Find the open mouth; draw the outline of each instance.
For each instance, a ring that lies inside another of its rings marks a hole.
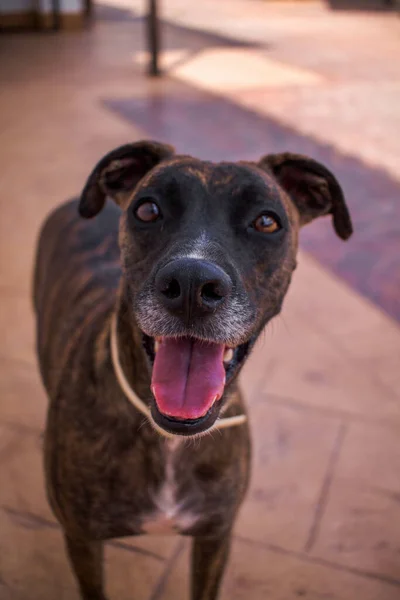
[[[152,416],[157,425],[168,432],[181,435],[193,435],[206,431],[212,427],[218,417],[226,383],[232,376],[247,353],[248,343],[232,348],[224,344],[207,341],[191,337],[172,337],[152,338],[143,334],[144,347],[153,366],[152,373],[151,388],[154,398],[152,409]]]

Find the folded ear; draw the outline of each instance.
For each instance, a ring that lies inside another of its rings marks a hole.
[[[163,160],[174,154],[174,147],[153,141],[140,141],[135,143],[125,145],[115,149],[103,157],[95,167],[89,177],[81,195],[79,208],[80,215],[86,218],[91,218],[100,212],[104,205],[107,196],[113,198],[121,206],[128,195],[146,173]]]
[[[260,159],[258,166],[274,175],[281,186],[288,194],[299,211],[300,217],[300,224],[303,225],[322,215],[332,214],[334,228],[338,236],[344,240],[348,239],[353,231],[351,219],[341,187],[335,177],[326,167],[314,160],[305,156],[287,153],[272,155],[266,155]]]

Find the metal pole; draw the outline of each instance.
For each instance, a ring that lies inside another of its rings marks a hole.
[[[60,0],[52,0],[52,8],[53,26],[53,30],[59,30],[61,25],[60,12]]]
[[[93,6],[92,0],[85,0],[84,6],[85,16],[85,17],[90,18],[92,14]]]
[[[159,61],[160,33],[158,17],[158,11],[157,0],[149,0],[149,8],[147,20],[148,30],[148,43],[150,55],[149,72],[150,76],[160,76]]]

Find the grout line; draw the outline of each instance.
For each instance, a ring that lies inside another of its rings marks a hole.
[[[0,593],[3,588],[3,592],[5,589],[6,591],[10,589],[10,587],[7,582],[3,579],[2,575],[0,573]],[[8,594],[6,597],[7,598],[9,598]],[[11,596],[10,597],[11,599]]]
[[[267,350],[269,342],[271,342],[276,330],[274,320],[271,320],[262,330],[257,341],[258,351]],[[239,379],[239,383],[242,389],[249,406],[252,396],[257,393],[256,391],[260,389],[265,389],[265,380],[268,376],[268,371],[262,368],[262,372],[256,378],[256,382],[252,384],[252,394],[247,396],[245,387],[242,383],[241,376]],[[245,365],[248,364],[246,360]]]
[[[30,289],[28,288],[25,289],[16,287],[14,285],[4,284],[0,283],[0,294],[5,294],[14,296],[18,296],[26,298],[29,297],[30,293]]]
[[[283,396],[276,393],[271,393],[267,392],[262,392],[259,396],[259,400],[254,401],[250,400],[255,405],[264,402],[275,405],[287,407],[296,410],[318,414],[324,417],[335,418],[355,423],[361,423],[366,425],[382,427],[388,427],[400,430],[400,418],[394,421],[392,415],[385,418],[379,417],[379,415],[371,415],[371,417],[366,417],[361,414],[350,413],[340,409],[322,407],[306,403],[301,400],[287,396]]]
[[[204,49],[192,49],[184,56],[177,60],[172,64],[167,66],[163,68],[164,73],[169,74],[167,75],[174,76],[174,70],[178,69],[179,67],[183,66],[188,63],[202,53]]]
[[[356,356],[341,342],[342,337],[334,335],[331,330],[324,325],[316,325],[311,320],[310,324],[318,335],[329,339],[331,344],[341,353],[345,353],[350,361],[357,367],[368,371],[369,376],[376,386],[377,386],[395,402],[398,401],[399,397],[392,387],[384,382],[376,371],[370,373],[370,362],[367,358]],[[339,275],[335,273],[333,275],[350,287],[348,288],[357,294],[363,299],[370,300],[365,295],[356,288],[351,286],[348,282]],[[380,305],[373,303],[373,307],[383,313],[388,319],[392,319],[397,326],[398,324],[395,318],[385,313]],[[332,275],[332,271],[322,263],[318,265],[328,272],[328,275]],[[299,314],[304,318],[308,317],[305,310],[299,309]],[[309,251],[308,253],[311,257],[315,259]]]
[[[149,550],[143,549],[137,546],[128,544],[124,542],[118,541],[108,541],[105,543],[109,546],[113,547],[129,552],[146,556],[154,559],[163,563],[165,562],[165,558],[158,554]]]
[[[29,529],[35,528],[36,529],[55,529],[59,530],[60,526],[57,521],[53,521],[49,519],[36,514],[32,513],[28,511],[22,511],[6,505],[1,505],[0,507],[14,523],[22,527]]]
[[[20,447],[21,441],[24,439],[20,432],[16,431],[12,431],[12,436],[5,444],[0,447],[0,461],[2,461],[6,458],[9,459]],[[3,423],[0,423],[1,424],[3,427]]]
[[[13,363],[22,367],[33,369],[37,372],[38,372],[38,367],[36,361],[34,360],[31,362],[28,360],[10,356],[0,354],[0,362],[6,362]],[[33,352],[32,354],[33,358],[35,356]]]
[[[273,544],[255,541],[245,537],[236,535],[234,539],[243,543],[263,548],[273,553],[294,558],[306,563],[319,565],[325,567],[338,571],[348,573],[360,577],[388,584],[394,587],[400,588],[400,580],[390,576],[363,570],[356,567],[349,567],[321,558],[310,556],[297,551],[289,550]]]
[[[347,431],[347,425],[342,423],[339,427],[330,457],[318,500],[314,514],[313,521],[310,530],[309,535],[304,547],[304,552],[309,553],[312,549],[316,541],[319,531],[321,523],[327,504],[334,474],[342,446],[345,435]]]
[[[53,521],[47,518],[29,511],[19,510],[7,505],[0,505],[0,509],[4,511],[13,522],[25,528],[54,529],[60,530],[62,528],[56,519]],[[141,554],[164,563],[165,561],[164,557],[154,552],[141,548],[137,546],[114,540],[105,541],[106,545],[137,554]]]
[[[30,426],[25,424],[13,421],[5,420],[0,419],[0,426],[10,430],[17,434],[25,434],[32,435],[38,438],[38,439],[42,439],[44,434],[44,424],[42,428]]]
[[[166,563],[165,567],[154,589],[149,598],[149,600],[160,600],[166,584],[172,571],[172,570],[183,551],[185,545],[185,541],[181,540],[177,545],[175,550],[172,555]]]

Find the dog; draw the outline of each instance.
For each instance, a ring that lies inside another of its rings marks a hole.
[[[214,163],[176,154],[172,146],[152,141],[142,141],[121,146],[103,157],[91,173],[79,199],[71,200],[54,211],[44,224],[39,238],[34,277],[34,302],[37,319],[37,348],[42,379],[50,401],[44,442],[46,486],[50,505],[63,529],[67,553],[84,600],[105,600],[103,569],[103,542],[114,537],[170,532],[193,537],[191,600],[216,600],[229,552],[233,526],[249,482],[251,447],[246,409],[236,380],[259,335],[268,322],[279,313],[296,265],[299,228],[318,217],[330,214],[336,234],[345,241],[352,234],[352,223],[339,183],[327,168],[308,157],[288,153],[263,156],[258,162]]]

